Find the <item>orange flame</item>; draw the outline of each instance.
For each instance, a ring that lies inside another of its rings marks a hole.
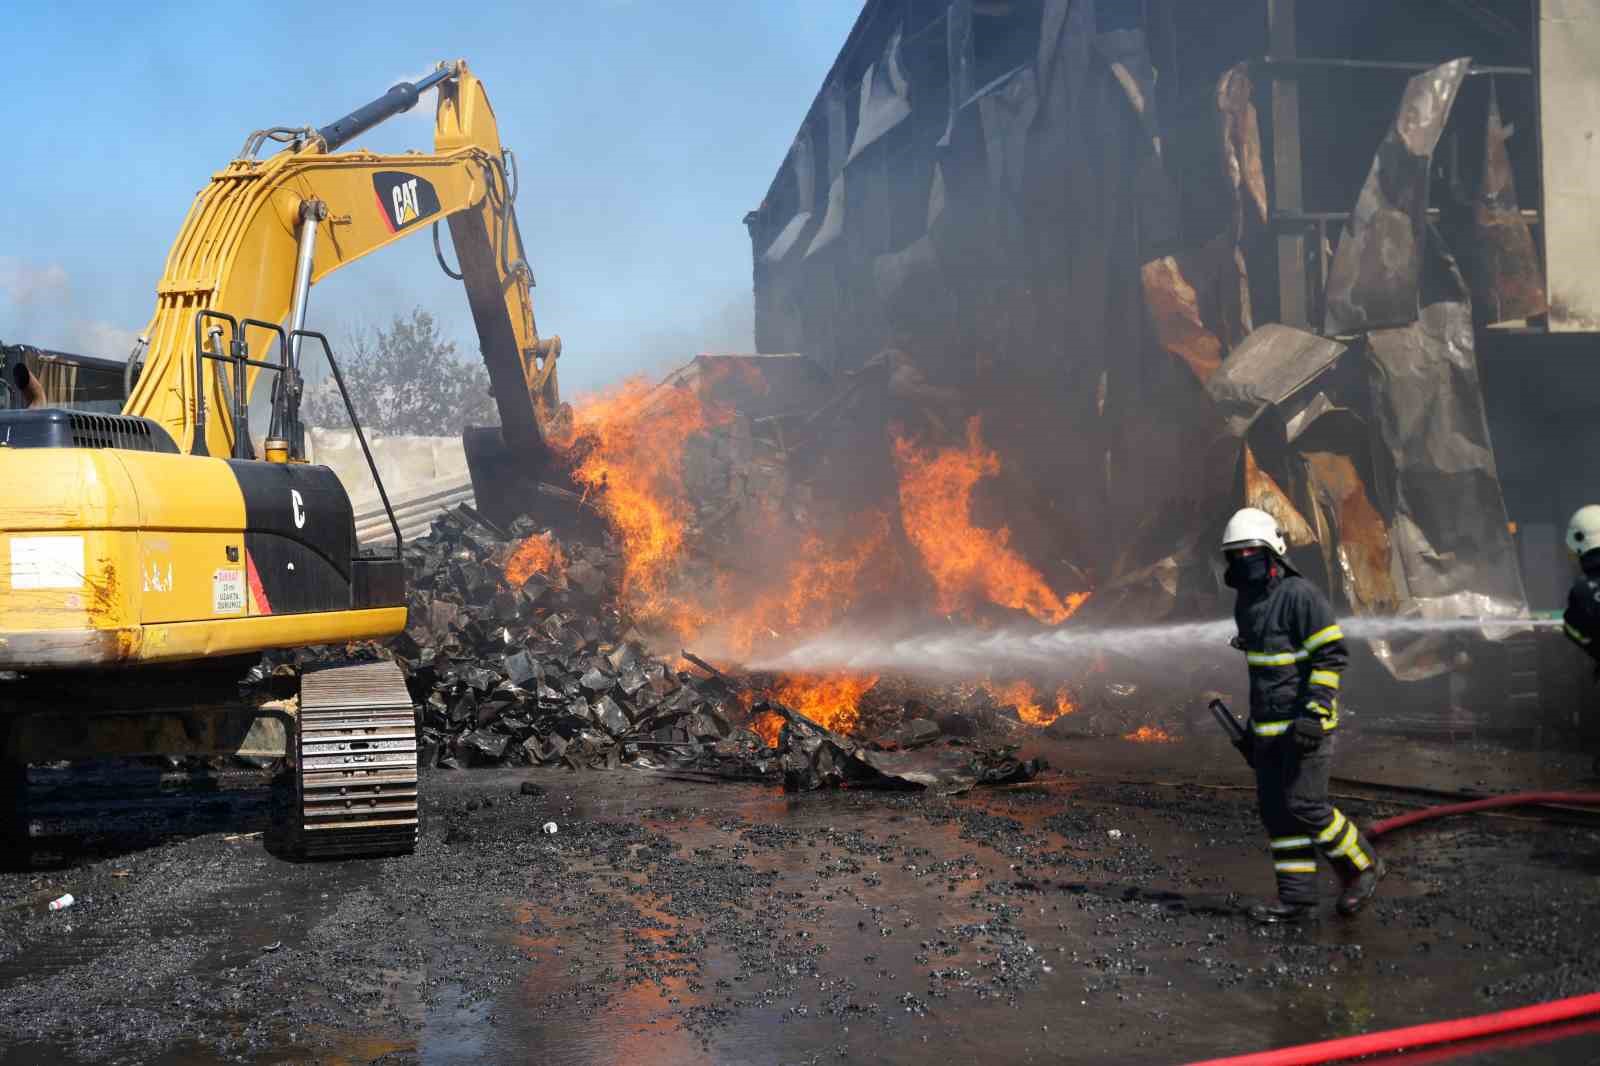
[[[1163,729],[1153,726],[1145,725],[1130,733],[1124,735],[1122,739],[1139,743],[1171,743],[1177,740]]]
[[[749,728],[764,740],[767,747],[777,747],[784,720],[779,714],[767,710],[749,723]]]
[[[999,705],[1012,707],[1024,723],[1038,727],[1047,726],[1062,716],[1072,713],[1077,709],[1064,686],[1057,690],[1054,709],[1048,709],[1039,703],[1039,694],[1036,688],[1026,681],[1017,681],[1005,684],[985,680],[983,687]]]
[[[622,599],[644,619],[662,622],[680,634],[696,629],[707,619],[704,610],[670,596],[667,581],[682,553],[689,510],[682,475],[682,457],[687,439],[721,418],[721,412],[708,412],[695,392],[685,388],[653,388],[643,378],[633,378],[608,393],[581,401],[575,408],[571,438],[560,445],[577,460],[572,476],[596,502],[623,545]]]
[[[809,534],[791,559],[785,579],[780,587],[755,597],[749,606],[734,613],[727,625],[727,644],[732,653],[746,656],[763,638],[807,630],[820,630],[844,613],[869,586],[861,580],[866,567],[879,553],[888,541],[889,527],[887,516],[880,513],[870,518],[867,532],[852,544],[834,545],[815,532]]]
[[[827,675],[790,675],[779,680],[773,691],[773,699],[835,732],[850,733],[859,722],[859,701],[878,681],[878,675],[859,676],[844,674]]]
[[[519,544],[507,561],[505,567],[505,576],[508,582],[518,587],[524,585],[535,573],[548,573],[557,576],[565,570],[565,561],[559,545],[549,533],[528,537]]]
[[[969,420],[966,449],[947,448],[930,455],[902,437],[894,440],[902,519],[907,536],[920,554],[937,590],[939,609],[948,613],[963,609],[978,594],[1001,606],[1024,610],[1037,619],[1054,625],[1064,621],[1079,609],[1089,593],[1075,593],[1063,599],[1048,586],[1041,574],[1009,546],[1010,532],[1006,526],[992,531],[973,526],[970,515],[971,494],[978,481],[1001,471],[999,455],[983,446],[978,416]]]

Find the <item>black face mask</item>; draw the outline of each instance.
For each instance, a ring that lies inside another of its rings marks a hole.
[[[1224,577],[1225,584],[1230,588],[1243,589],[1258,586],[1266,583],[1272,575],[1272,559],[1266,551],[1260,551],[1250,555],[1238,555],[1229,557]]]

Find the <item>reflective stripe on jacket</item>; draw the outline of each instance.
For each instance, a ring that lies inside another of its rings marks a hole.
[[[1349,659],[1343,636],[1328,599],[1312,583],[1292,573],[1277,579],[1261,590],[1241,590],[1235,610],[1240,645],[1244,651],[1250,675],[1251,730],[1258,737],[1273,737],[1287,732],[1296,717],[1315,717],[1327,731],[1338,725],[1338,700],[1342,674]]]

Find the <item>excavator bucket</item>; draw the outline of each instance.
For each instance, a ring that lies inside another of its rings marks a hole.
[[[507,446],[500,427],[464,427],[463,444],[478,513],[505,530],[520,515],[531,516],[539,527],[553,529],[560,535],[597,532],[602,520],[576,489],[559,455],[545,444],[535,449],[514,449]]]

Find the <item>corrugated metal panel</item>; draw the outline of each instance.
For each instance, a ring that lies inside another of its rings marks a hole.
[[[400,498],[392,498],[391,503],[403,538],[410,540],[426,533],[435,517],[460,503],[473,504],[475,499],[470,479],[437,483],[420,488]],[[370,507],[355,515],[356,536],[359,543],[367,545],[393,541],[393,529],[382,506]]]

